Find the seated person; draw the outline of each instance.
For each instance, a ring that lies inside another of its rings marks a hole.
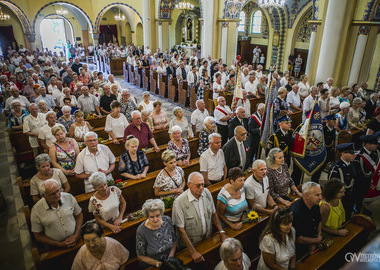
[[[258,159],[253,162],[252,167],[253,174],[245,180],[244,188],[246,193],[246,197],[249,207],[255,211],[267,214],[272,214],[277,205],[274,201],[269,192],[269,183],[268,178],[266,175],[267,169],[265,161]],[[268,205],[269,209],[266,209]]]
[[[248,256],[243,252],[243,248],[241,243],[238,239],[232,238],[228,238],[223,241],[220,247],[219,253],[221,260],[218,264],[213,270],[233,270],[237,269],[244,270],[250,270],[251,262]]]
[[[206,116],[203,122],[205,127],[204,130],[203,128],[199,135],[199,140],[198,155],[201,156],[203,152],[207,150],[209,147],[209,135],[213,133],[217,133],[217,128],[215,124],[215,120],[213,117],[209,116]]]
[[[84,137],[86,133],[93,130],[93,129],[89,122],[88,121],[84,121],[84,114],[82,111],[78,110],[74,112],[75,121],[71,126],[69,132],[69,137],[73,138],[77,141],[79,146],[81,147],[85,147],[84,141]]]
[[[168,150],[172,150],[176,155],[177,161],[177,165],[181,166],[185,166],[189,165],[191,154],[189,144],[187,140],[183,138],[182,137],[182,128],[176,125],[171,128],[171,140],[168,142],[167,147]]]
[[[161,157],[165,167],[157,176],[153,187],[156,196],[160,196],[162,198],[169,196],[175,198],[182,194],[184,190],[185,185],[184,172],[181,167],[177,166],[176,155],[173,151],[169,150],[165,150]]]
[[[116,144],[120,144],[119,140],[118,139],[123,137],[125,129],[129,125],[128,121],[125,116],[125,115],[120,113],[121,108],[121,104],[119,101],[115,100],[110,103],[111,111],[106,117],[105,130],[108,134],[109,136],[109,140],[111,140]]]
[[[82,239],[85,244],[79,250],[75,258],[71,269],[80,270],[85,270],[100,269],[103,267],[107,269],[117,269],[124,270],[127,261],[129,257],[129,251],[115,239],[103,236],[103,229],[99,224],[92,220],[85,223],[81,230],[81,235]]]
[[[195,249],[194,245],[210,236],[212,232],[212,220],[220,235],[220,240],[223,242],[227,237],[225,232],[222,227],[214,206],[213,198],[209,190],[204,188],[204,180],[202,175],[198,172],[193,172],[189,175],[187,184],[188,189],[184,192],[174,201],[172,211],[173,224],[177,227],[180,237],[178,244],[180,248],[186,247],[189,251],[191,257],[195,263],[204,261],[203,256]],[[198,205],[200,207],[196,207],[193,201],[201,201]]]
[[[322,194],[322,200],[319,205],[320,205],[321,221],[323,231],[330,234],[342,236],[346,236],[348,233],[347,229],[341,228],[342,224],[346,221],[344,208],[341,199],[344,195],[345,188],[342,182],[337,179],[333,178],[326,182],[323,189]]]
[[[126,202],[124,198],[120,189],[116,186],[108,187],[107,182],[106,175],[102,172],[95,172],[88,178],[93,187],[95,192],[92,196],[89,201],[88,211],[92,212],[97,222],[103,227],[110,229],[113,233],[117,233],[121,231],[121,223],[126,207]]]
[[[229,170],[229,183],[224,186],[220,191],[217,197],[217,212],[223,226],[225,224],[229,227],[234,230],[240,230],[242,227],[242,220],[245,216],[244,213],[248,206],[248,204],[245,198],[244,183],[245,178],[244,173],[240,168],[234,167]]]
[[[292,226],[293,216],[289,208],[278,207],[272,214],[260,237],[260,245],[261,255],[257,269],[263,270],[270,269],[295,269],[296,261],[295,244],[296,234],[295,230]]]
[[[22,130],[23,128],[23,126],[24,118],[29,115],[29,112],[26,110],[22,109],[20,101],[17,99],[16,99],[11,102],[11,105],[12,111],[8,116],[8,128],[11,128],[12,131]]]
[[[164,261],[171,257],[174,257],[176,249],[176,242],[177,234],[170,217],[164,215],[165,207],[163,201],[159,199],[149,199],[142,205],[142,211],[146,219],[138,228],[136,234],[136,251],[140,266],[140,269],[144,269],[153,266],[160,268]]]
[[[52,165],[56,168],[61,170],[65,175],[70,176],[74,176],[74,170],[76,159],[79,153],[79,148],[77,143],[75,139],[69,138],[66,135],[66,130],[63,125],[58,125],[52,128],[52,135],[56,138],[56,142],[51,145],[49,149],[49,155],[52,161]]]
[[[150,116],[150,112],[149,112],[146,110],[142,110],[141,113],[141,121],[149,126],[149,127],[152,132],[154,131],[154,127],[152,118]]]
[[[165,111],[161,109],[162,103],[159,101],[155,101],[153,104],[153,110],[150,115],[153,121],[154,129],[155,130],[159,130],[167,128],[168,124],[168,122],[167,115]]]
[[[184,139],[187,139],[191,137],[190,135],[190,131],[188,121],[186,117],[184,117],[184,115],[183,111],[180,107],[176,107],[173,109],[173,113],[174,117],[170,122],[169,127],[169,134],[171,139],[173,138],[172,129],[175,126],[179,126],[181,129],[182,134],[181,134]]]
[[[321,189],[319,184],[310,181],[303,184],[302,189],[303,196],[292,205],[291,209],[293,213],[294,218],[293,225],[296,231],[296,249],[297,259],[302,257],[309,252],[315,250],[316,246],[322,241],[321,228],[322,228],[321,221],[321,217],[319,204],[322,198],[321,193]]]
[[[285,163],[284,154],[280,148],[272,148],[269,152],[267,158],[267,167],[268,165],[267,175],[269,182],[269,187],[270,193],[273,199],[278,203],[282,203],[287,207],[291,206],[292,198],[287,196],[289,192],[289,188],[296,194],[302,198],[302,193],[298,191],[290,175],[287,164]]]
[[[58,122],[64,126],[66,130],[65,132],[69,132],[71,125],[75,122],[75,118],[71,113],[72,111],[70,107],[66,105],[62,107],[61,112],[62,110],[62,115],[58,118]]]
[[[70,190],[70,186],[68,181],[66,177],[61,170],[55,168],[51,168],[51,160],[48,154],[40,154],[35,158],[35,162],[36,166],[38,172],[31,178],[30,183],[30,194],[32,198],[35,203],[39,201],[43,196],[42,192],[43,192],[41,185],[44,181],[51,179],[56,180],[58,184],[61,191],[68,193]]]
[[[58,125],[62,125],[56,122],[56,116],[55,112],[51,111],[49,111],[46,115],[46,119],[47,123],[40,129],[38,136],[39,143],[45,153],[49,153],[49,148],[56,140],[56,138],[52,135],[51,130],[54,126]]]
[[[134,135],[129,135],[126,140],[125,145],[126,151],[121,154],[119,161],[119,166],[118,170],[121,175],[123,180],[130,179],[141,179],[145,178],[149,168],[149,163],[147,158],[144,152],[140,149],[138,149],[139,143],[138,139],[133,136]]]
[[[63,248],[71,248],[78,242],[80,235],[80,230],[83,223],[83,215],[79,206],[75,198],[71,194],[63,192],[61,194],[59,183],[53,179],[48,179],[41,184],[43,198],[36,203],[32,209],[31,214],[31,229],[37,242],[40,242],[49,246],[53,246]]]

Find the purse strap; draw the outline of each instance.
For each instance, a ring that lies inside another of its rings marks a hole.
[[[54,145],[58,146],[74,163],[76,162],[75,159],[74,159],[60,146],[55,142]]]
[[[170,178],[175,184],[178,189],[179,187],[177,183],[172,177],[166,170],[164,167],[164,171],[168,174]]]

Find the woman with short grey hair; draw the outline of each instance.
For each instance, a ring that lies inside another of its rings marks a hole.
[[[70,192],[70,186],[68,182],[66,177],[60,169],[51,168],[51,160],[48,154],[40,154],[35,158],[35,162],[38,173],[34,175],[30,181],[30,194],[34,202],[38,201],[42,198],[43,192],[41,188],[41,184],[45,181],[51,179],[55,180],[58,182],[60,190],[66,192]]]
[[[362,99],[359,97],[357,97],[353,99],[351,107],[348,112],[347,115],[347,127],[349,130],[358,129],[356,130],[364,131],[366,128],[361,120],[360,105],[361,107]]]
[[[122,194],[122,192],[118,187],[114,186],[108,187],[106,176],[103,172],[94,172],[89,178],[89,180],[95,190],[95,192],[92,196],[89,201],[89,212],[92,212],[97,222],[101,225],[110,229],[113,233],[117,233],[121,231],[121,223],[126,207],[126,202]]]
[[[73,115],[71,115],[71,109],[69,106],[65,105],[66,106],[63,106],[61,110],[63,115],[58,118],[58,122],[64,126],[66,130],[66,132],[69,132],[71,126],[75,121],[75,119]]]
[[[205,127],[200,133],[199,136],[199,140],[198,155],[201,156],[203,152],[207,150],[209,147],[209,135],[214,133],[218,133],[217,127],[215,123],[215,119],[213,117],[209,116],[207,116],[204,120],[203,122]]]
[[[243,252],[243,248],[241,242],[234,238],[226,238],[223,242],[220,248],[219,253],[221,258],[221,262],[213,270],[227,270],[240,269],[247,270],[250,268],[251,264],[249,257]]]
[[[176,249],[176,240],[177,236],[171,218],[165,215],[164,216],[165,207],[163,201],[159,199],[149,199],[144,204],[142,208],[143,214],[147,218],[138,228],[136,234],[136,252],[140,264],[140,268],[144,269],[153,266],[160,268],[163,262],[169,258],[174,256]]]
[[[184,117],[183,109],[177,106],[173,110],[174,118],[170,121],[169,126],[169,133],[171,140],[172,138],[172,130],[171,132],[172,127],[176,126],[176,125],[180,127],[182,130],[182,134],[181,132],[182,138],[186,139],[191,137],[190,135],[190,131],[188,121],[186,117]]]
[[[170,130],[171,134],[171,139],[168,143],[167,145],[167,149],[170,150],[174,151],[177,157],[177,164],[180,166],[184,166],[189,165],[191,154],[189,144],[187,139],[183,138],[182,137],[183,132],[181,127],[177,125],[173,126],[172,126]]]

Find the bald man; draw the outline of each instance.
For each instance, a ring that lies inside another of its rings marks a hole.
[[[241,168],[244,171],[251,166],[250,159],[251,161],[251,153],[249,145],[247,138],[247,130],[242,126],[237,126],[234,131],[234,137],[232,138],[224,145],[223,150],[227,168],[228,172],[230,168],[237,167]]]
[[[228,138],[231,139],[234,135],[234,131],[237,126],[243,126],[247,131],[248,129],[248,118],[246,118],[246,112],[244,107],[240,106],[236,109],[236,116],[232,119],[228,125]]]

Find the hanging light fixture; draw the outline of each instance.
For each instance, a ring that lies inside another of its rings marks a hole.
[[[10,19],[10,16],[8,14],[4,14],[1,9],[1,6],[0,9],[0,21],[5,21]]]
[[[61,8],[57,10],[56,9],[56,14],[63,16],[67,15],[68,13],[68,11],[61,6]]]
[[[125,17],[124,15],[121,15],[120,8],[119,9],[119,14],[117,15],[115,15],[115,20],[118,21],[122,21],[126,18]]]
[[[175,8],[185,12],[191,10],[195,9],[194,8],[194,5],[190,3],[185,1],[186,0],[184,0],[175,5]]]
[[[264,8],[268,8],[269,9],[269,13],[272,14],[273,7],[274,8],[283,8],[285,4],[285,0],[259,0],[259,3],[260,7]]]

